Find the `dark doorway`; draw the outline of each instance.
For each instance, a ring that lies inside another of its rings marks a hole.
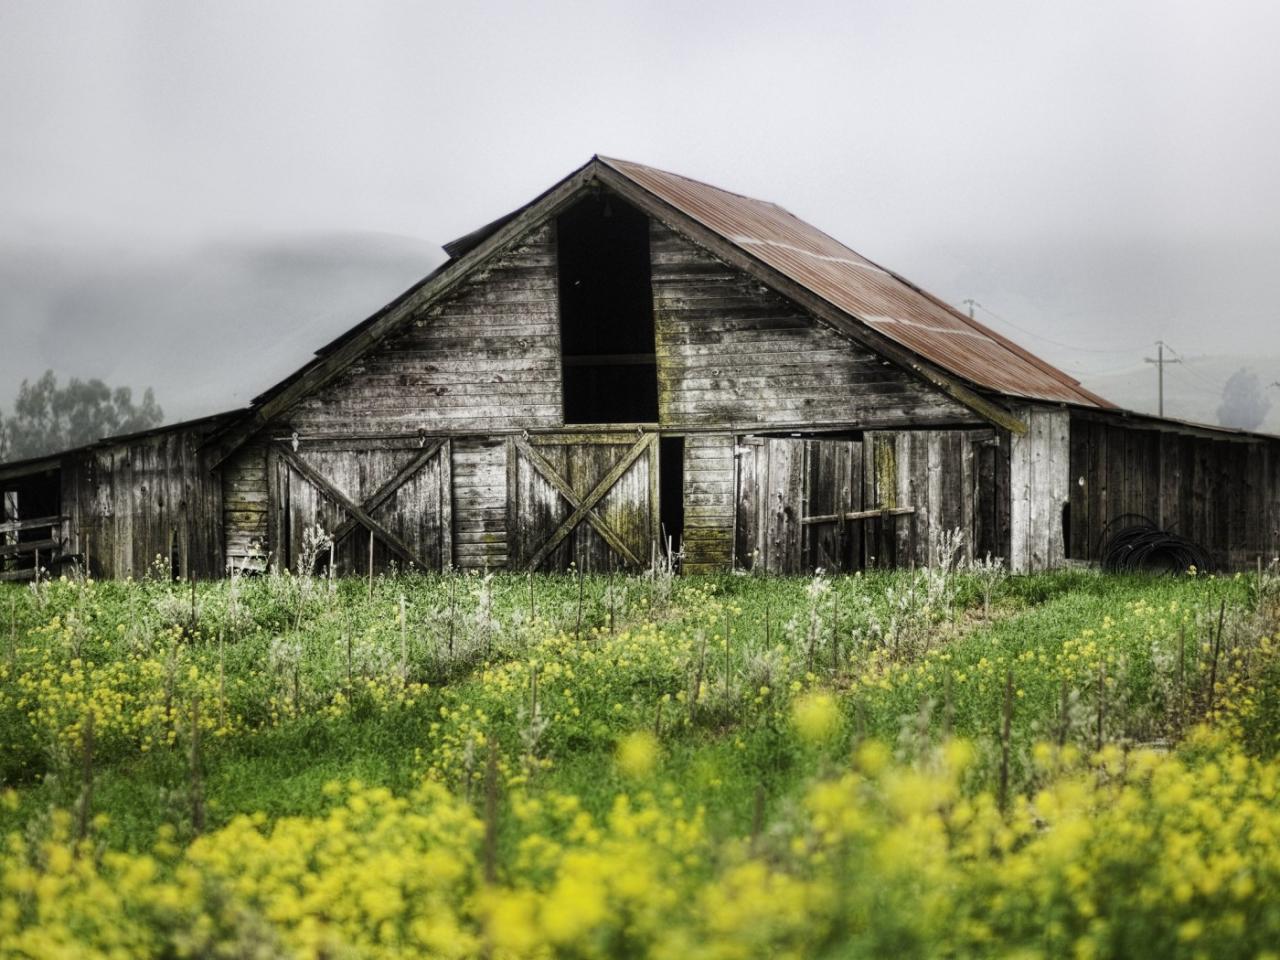
[[[565,423],[655,423],[658,418],[658,395],[651,279],[648,217],[614,196],[600,193],[583,199],[557,218],[560,318]]]
[[[41,568],[53,570],[62,554],[61,475],[58,469],[23,475],[0,483],[0,580],[31,579],[38,563]]]
[[[660,483],[659,494],[660,518],[663,540],[662,549],[666,549],[667,538],[670,538],[672,552],[678,555],[682,546],[684,522],[684,437],[663,437],[659,442]]]

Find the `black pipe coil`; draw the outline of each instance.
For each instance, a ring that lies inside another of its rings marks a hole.
[[[1193,569],[1201,574],[1211,570],[1212,560],[1208,552],[1198,543],[1177,533],[1161,529],[1147,517],[1139,514],[1124,514],[1112,519],[1103,529],[1099,554],[1102,567],[1106,572],[1129,573],[1141,571],[1180,574]]]

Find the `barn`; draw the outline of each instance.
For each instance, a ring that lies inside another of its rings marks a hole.
[[[963,530],[966,554],[1003,556],[1017,573],[1092,561],[1109,522],[1136,513],[1199,542],[1222,568],[1240,567],[1280,552],[1280,439],[1125,412],[1026,350],[777,206],[639,164],[597,156],[523,207],[445,246],[449,261],[241,410],[0,467],[0,578],[28,579],[37,567],[76,560],[103,577],[141,576],[157,559],[177,576],[206,578],[274,563],[297,570],[318,527],[334,537],[338,569],[598,570],[647,567],[662,550],[677,552],[687,573],[742,569],[781,574],[931,563],[943,531]]]

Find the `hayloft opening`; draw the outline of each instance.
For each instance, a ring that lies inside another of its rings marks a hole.
[[[557,218],[557,229],[564,416],[565,423],[652,423],[658,420],[658,391],[647,216],[610,194],[596,194],[583,199]]]

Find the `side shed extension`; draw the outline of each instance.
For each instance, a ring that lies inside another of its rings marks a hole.
[[[1144,416],[1098,411],[1071,410],[1070,417],[1070,494],[1067,519],[1067,558],[1097,561],[1107,525],[1127,514],[1138,514],[1205,547],[1221,570],[1252,568],[1259,557],[1269,560],[1280,553],[1280,438]]]

